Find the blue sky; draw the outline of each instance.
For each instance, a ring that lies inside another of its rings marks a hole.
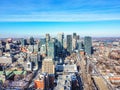
[[[58,32],[63,32],[66,34],[71,34],[72,32],[76,32],[82,36],[90,35],[91,36],[98,36],[96,37],[103,36],[107,36],[107,37],[111,36],[115,36],[119,37],[120,35],[120,1],[118,0],[0,0],[0,37],[14,37],[31,36],[29,35],[38,36],[43,35],[46,33],[55,34]]]

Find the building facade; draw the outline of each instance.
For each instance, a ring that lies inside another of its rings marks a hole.
[[[93,54],[92,53],[92,38],[90,36],[86,36],[85,38],[84,36],[84,45],[85,53],[87,53],[89,55]]]
[[[70,53],[72,53],[72,35],[67,35],[67,51]]]
[[[42,73],[54,74],[55,72],[54,68],[55,70],[55,68],[53,59],[47,58],[45,58],[42,63]]]

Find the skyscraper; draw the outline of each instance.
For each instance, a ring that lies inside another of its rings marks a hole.
[[[72,35],[67,35],[67,51],[70,53],[72,53]]]
[[[84,46],[85,52],[89,55],[93,54],[92,53],[92,38],[88,36],[87,36],[85,37],[84,38]]]
[[[50,40],[50,34],[46,34],[46,42],[49,42]]]
[[[46,54],[48,54],[48,44],[50,40],[50,34],[46,34]]]
[[[75,33],[73,33],[73,38],[76,39],[77,39],[77,34]]]
[[[31,61],[33,65],[33,70],[37,70],[38,68],[38,54],[31,54],[30,59],[31,57]]]
[[[77,42],[77,49],[79,50],[83,49],[83,42],[79,40]]]
[[[42,56],[46,55],[46,45],[44,43],[40,48],[40,53]]]
[[[58,48],[59,54],[62,53],[63,47],[63,42],[64,34],[62,33],[58,33],[57,37],[58,43]]]
[[[77,35],[78,34],[74,33],[73,34],[72,42],[73,50],[76,49],[77,45]]]
[[[64,33],[58,33],[58,41],[60,45],[59,48],[61,51],[63,49],[63,45]]]
[[[39,51],[39,44],[35,44],[34,47],[34,53],[40,52]]]
[[[47,39],[44,38],[40,39],[40,48],[41,46],[46,44],[46,40]]]
[[[27,40],[23,38],[21,38],[21,45],[24,46],[27,44]]]
[[[30,37],[29,43],[30,45],[34,45],[34,38],[32,37]]]
[[[54,59],[55,57],[55,43],[51,41],[49,41],[48,44],[48,49],[47,56],[50,58]]]
[[[40,41],[39,46],[41,55],[46,55],[47,54],[46,51],[47,50],[46,47],[46,38],[44,38],[40,39]]]

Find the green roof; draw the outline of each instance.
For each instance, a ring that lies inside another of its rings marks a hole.
[[[26,71],[6,71],[6,75],[10,75],[8,74],[13,73],[17,75],[22,74],[24,75],[25,73],[26,75]],[[0,71],[0,75],[3,74],[3,71]]]

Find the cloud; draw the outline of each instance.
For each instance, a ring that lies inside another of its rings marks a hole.
[[[1,22],[12,21],[59,21],[57,22],[62,21],[66,21],[64,22],[69,21],[97,21],[112,20],[120,20],[120,14],[42,14],[40,15],[17,15],[3,16],[4,17],[0,19]]]

